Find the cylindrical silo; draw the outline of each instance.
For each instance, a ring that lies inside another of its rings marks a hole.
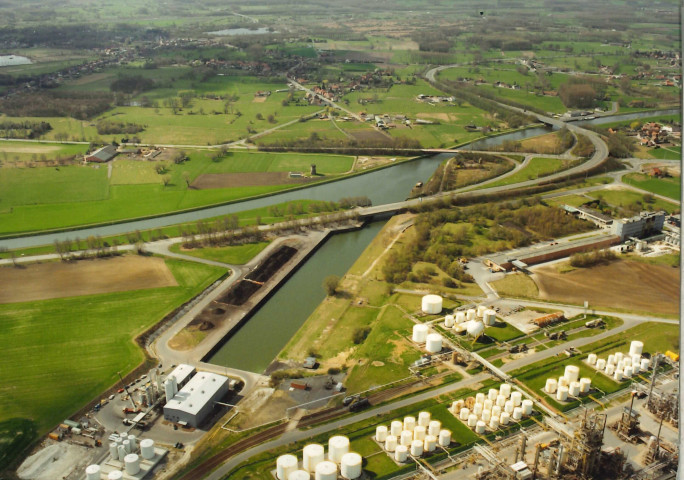
[[[507,398],[500,394],[500,395],[497,396],[495,403],[495,405],[503,408],[503,406],[504,406]]]
[[[525,416],[531,415],[533,406],[533,404],[532,400],[526,399],[522,401],[521,406],[523,410],[523,415],[527,415]]]
[[[395,454],[395,461],[405,463],[408,457],[408,447],[403,445],[399,445],[396,447]]]
[[[568,378],[564,376],[560,376],[558,379],[558,386],[565,386],[565,387],[569,386],[569,382]]]
[[[580,393],[587,393],[590,391],[591,385],[591,379],[587,377],[584,377],[580,379]]]
[[[130,453],[132,453],[132,450],[131,445],[129,440],[124,440],[123,442],[123,446],[127,454]]]
[[[101,469],[100,465],[93,464],[88,466],[85,471],[86,475],[86,480],[101,480],[101,474],[100,476]]]
[[[396,436],[392,435],[388,435],[385,440],[385,450],[389,452],[394,452],[398,444],[398,440]]]
[[[408,446],[410,445],[413,439],[413,432],[408,430],[404,430],[401,434],[399,442],[401,445]]]
[[[639,374],[640,372],[640,363],[633,363],[631,367],[632,369],[632,374],[635,375]]]
[[[460,420],[465,421],[467,420],[470,414],[470,410],[468,408],[464,407],[462,408],[461,408],[459,416]]]
[[[317,444],[307,444],[303,449],[303,469],[309,472],[315,472],[315,468],[317,464],[325,460],[324,449],[323,445]],[[384,428],[386,433],[387,428],[381,426],[377,429]],[[383,439],[378,441],[384,441],[384,437]]]
[[[118,460],[122,462],[123,462],[124,458],[125,457],[127,453],[124,446],[123,445],[119,445],[117,448],[118,452]]]
[[[288,480],[311,480],[310,473],[304,470],[295,470],[288,476]]]
[[[298,469],[298,460],[296,456],[290,454],[286,454],[278,457],[276,463],[276,475],[279,480],[287,480],[289,475],[293,472]]]
[[[617,363],[617,361],[614,354],[610,354],[607,359],[607,365],[616,365]]]
[[[511,400],[507,400],[504,406],[504,411],[510,414],[512,414],[514,407],[513,401]]]
[[[151,459],[155,456],[154,449],[154,441],[151,439],[143,439],[140,443],[141,454],[144,459]]]
[[[596,364],[598,358],[596,354],[592,353],[590,354],[589,354],[587,358],[587,362],[592,366]]]
[[[567,401],[569,389],[567,386],[559,386],[557,391],[556,394],[556,399],[559,401]]]
[[[476,404],[484,404],[486,397],[484,393],[477,393],[475,399]]]
[[[517,421],[521,420],[522,416],[522,408],[520,407],[515,407],[513,413],[512,418]]]
[[[484,421],[486,424],[491,418],[491,410],[489,409],[485,409],[482,411],[481,420]]]
[[[427,314],[439,314],[442,310],[442,297],[438,295],[426,295],[422,297],[422,311]]]
[[[488,399],[493,402],[495,401],[499,393],[497,389],[489,389],[487,396]]]
[[[435,436],[435,437],[439,435],[439,431],[441,430],[441,422],[436,420],[432,420],[429,424],[427,433],[430,435]]]
[[[413,326],[413,330],[412,341],[420,344],[425,343],[428,333],[428,329],[427,325],[423,324],[417,324]]]
[[[140,470],[140,460],[138,455],[134,453],[129,453],[131,454],[126,455],[124,459],[125,469],[126,473],[130,475],[136,475]]]
[[[316,466],[315,475],[315,480],[337,480],[337,467],[336,463],[329,461],[323,461]]]
[[[569,396],[576,397],[578,397],[580,392],[580,384],[578,381],[575,381],[571,382],[568,388],[568,392]]]
[[[596,365],[595,366],[597,370],[603,371],[606,367],[607,363],[605,359],[597,359]]]
[[[484,305],[478,305],[476,309],[476,314],[478,318],[482,318],[483,317],[485,312],[488,308]]]
[[[414,440],[424,440],[424,439],[427,434],[427,432],[426,427],[419,425],[417,425],[413,432],[413,436]]]
[[[474,404],[472,412],[478,417],[482,416],[483,406],[482,404]]]
[[[556,391],[558,386],[557,381],[555,378],[547,378],[544,391],[549,394],[554,394]]]
[[[496,324],[496,313],[494,310],[488,309],[489,310],[485,310],[483,317],[483,323],[487,326],[492,326]]]
[[[621,382],[623,379],[623,371],[620,370],[616,370],[613,375],[613,379],[617,382]]]
[[[491,410],[493,406],[493,402],[491,400],[487,399],[486,399],[483,404],[483,410]]]
[[[610,376],[614,373],[616,369],[615,365],[611,364],[607,364],[606,367],[605,371],[606,375]]]
[[[624,359],[622,361],[623,368],[626,366],[631,366],[632,364],[632,362],[631,357],[624,357]]]
[[[123,472],[119,470],[112,470],[108,475],[108,480],[122,480],[123,478]]]
[[[629,352],[630,356],[633,355],[642,355],[643,351],[643,346],[644,346],[643,342],[639,341],[632,341],[630,345],[630,349]]]
[[[447,328],[452,328],[455,322],[455,319],[453,315],[446,315],[445,318],[444,322],[444,326]]]
[[[462,311],[458,311],[460,312],[456,312],[455,319],[455,325],[461,324],[462,323],[466,321],[466,313]]]
[[[492,409],[492,416],[500,416],[500,415],[502,411],[502,407],[497,405],[495,405]]]
[[[649,370],[650,366],[650,360],[646,358],[642,358],[641,361],[640,367],[642,371],[646,371]]]
[[[616,364],[617,363],[623,360],[624,360],[625,357],[623,353],[621,352],[617,352],[613,354],[615,359]]]
[[[505,426],[506,424],[507,426],[510,421],[510,414],[506,412],[502,412],[499,418],[500,420],[500,424]]]
[[[436,449],[437,439],[436,437],[431,435],[427,435],[424,441],[424,451],[428,452],[432,452]]]
[[[498,429],[500,421],[498,416],[492,416],[489,422],[489,427],[494,430]]]
[[[137,443],[137,439],[135,435],[132,434],[127,436],[127,438],[130,444],[131,449],[132,453],[136,451],[138,447]]]
[[[522,400],[522,396],[521,392],[515,391],[511,393],[511,400],[513,401],[513,405],[517,407],[521,404]]]
[[[565,368],[564,376],[568,379],[569,383],[578,381],[579,375],[579,367],[575,365],[567,365]]]
[[[410,446],[410,452],[412,456],[417,457],[421,456],[423,453],[423,444],[424,442],[420,440],[413,440]]]
[[[431,353],[439,353],[442,349],[442,344],[443,340],[441,335],[437,333],[433,333],[426,336],[426,350]]]
[[[118,453],[117,444],[113,442],[112,441],[109,445],[109,452],[112,459],[117,460],[118,460]]]
[[[453,402],[451,407],[452,411],[456,413],[460,412],[460,409],[464,407],[465,403],[463,399],[460,399]]]
[[[349,452],[342,456],[340,472],[343,478],[350,480],[356,479],[361,476],[362,470],[362,457],[357,453],[353,452]]]
[[[418,420],[418,425],[421,426],[426,427],[428,426],[431,419],[431,415],[430,412],[424,411],[420,412],[419,411]]]
[[[478,420],[478,416],[474,414],[470,414],[468,417],[467,423],[469,427],[475,427]]]
[[[511,385],[506,383],[504,383],[500,385],[499,390],[499,394],[503,396],[507,399],[510,397],[511,393]]]
[[[466,313],[466,320],[470,321],[475,319],[476,317],[476,310],[474,309],[468,309]]]
[[[403,429],[403,425],[401,421],[396,420],[391,422],[390,427],[390,433],[392,436],[399,437]]]
[[[624,377],[629,378],[633,375],[633,370],[631,366],[627,366],[624,370]]]
[[[416,418],[412,416],[406,416],[405,418],[404,416],[403,426],[403,430],[413,431],[416,425]]]
[[[486,423],[483,421],[478,421],[475,428],[475,432],[478,434],[484,434],[486,430]]]
[[[380,442],[380,443],[384,442],[388,434],[388,429],[385,425],[381,425],[376,427],[376,435],[375,437],[376,441]]]
[[[164,383],[164,388],[165,392],[166,400],[167,403],[171,401],[175,394],[175,377],[173,376],[168,376]]]
[[[349,453],[349,449],[350,445],[349,440],[346,436],[334,436],[329,439],[328,448],[328,459],[336,463],[340,463],[341,458],[344,454]]]
[[[485,327],[483,323],[479,321],[475,320],[470,320],[466,325],[468,335],[472,337],[477,338],[484,333]]]
[[[444,429],[439,432],[438,441],[439,445],[443,447],[447,447],[450,445],[451,441],[451,431],[446,429]]]

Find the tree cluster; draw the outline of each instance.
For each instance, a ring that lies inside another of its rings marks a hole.
[[[142,125],[131,123],[118,122],[109,120],[101,120],[97,122],[96,126],[98,134],[102,135],[109,134],[135,134],[144,131],[146,127]]]
[[[114,92],[120,92],[130,94],[138,93],[153,89],[155,86],[155,82],[151,79],[138,75],[128,76],[124,75],[113,81],[110,86],[110,90]]]
[[[38,91],[36,92],[18,94],[0,99],[0,111],[9,116],[24,117],[71,117],[82,120],[90,118],[104,112],[110,108],[114,99],[112,95],[101,92],[72,92]]]
[[[613,251],[607,249],[605,250],[598,250],[582,253],[573,254],[570,258],[570,265],[579,268],[585,268],[609,263],[617,258]]]
[[[6,138],[25,139],[31,139],[38,138],[53,129],[50,123],[42,121],[29,121],[7,120],[2,120],[0,123],[0,137]]]

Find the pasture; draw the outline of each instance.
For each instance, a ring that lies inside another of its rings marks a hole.
[[[653,178],[646,175],[638,174],[628,174],[623,179],[624,182],[644,190],[671,198],[678,201],[681,197],[681,187],[680,178]]]
[[[536,157],[531,159],[526,166],[509,176],[501,179],[495,182],[486,184],[478,188],[486,188],[513,184],[545,176],[568,167],[568,161],[555,158],[546,158]]]

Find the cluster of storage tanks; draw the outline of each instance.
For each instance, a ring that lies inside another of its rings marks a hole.
[[[314,475],[315,480],[337,480],[339,467],[339,474],[345,479],[351,480],[359,478],[362,473],[362,457],[358,453],[350,452],[350,446],[349,439],[344,436],[332,436],[328,442],[328,460],[325,459],[324,446],[319,444],[310,444],[303,447],[301,469],[297,456],[289,454],[278,457],[276,463],[276,475],[279,480],[311,480],[311,475]]]
[[[466,311],[459,311],[454,313],[454,315],[445,315],[444,326],[447,328],[452,328],[457,333],[461,334],[466,333],[471,336],[478,337],[484,332],[485,327],[495,325],[497,320],[495,311],[483,305],[479,305],[476,309],[469,309]]]
[[[120,462],[123,464],[125,471],[128,475],[137,475],[140,471],[141,457],[146,460],[154,459],[155,453],[154,441],[150,439],[144,439],[138,443],[137,438],[133,435],[119,436],[118,439],[109,444],[109,452],[111,460]],[[100,465],[94,464],[86,467],[86,480],[101,480],[101,469]],[[121,480],[123,477],[123,472],[119,470],[113,470],[108,475],[107,480]],[[136,453],[139,449],[140,455]]]
[[[598,371],[610,377],[615,381],[620,382],[642,372],[648,371],[651,367],[650,359],[642,357],[644,344],[640,341],[632,341],[628,353],[617,352],[603,359],[592,353],[587,358],[587,363]]]
[[[556,400],[563,402],[568,400],[568,396],[576,398],[584,394],[588,394],[591,389],[591,379],[587,377],[579,378],[580,371],[578,366],[574,365],[569,365],[565,367],[564,374],[558,378],[547,378],[544,390],[547,394],[556,396]]]
[[[451,431],[441,428],[441,422],[431,418],[430,412],[419,412],[418,417],[408,416],[404,418],[403,422],[399,420],[392,421],[389,427],[382,425],[376,426],[375,440],[384,447],[385,451],[392,456],[396,462],[402,463],[407,461],[409,456],[416,457],[435,451],[438,445],[447,448],[451,443]]]
[[[443,347],[443,336],[437,333],[428,333],[429,329],[427,325],[423,324],[416,324],[413,328],[412,341],[418,344],[425,344],[425,349],[431,353],[437,353],[441,351]]]
[[[450,411],[478,434],[484,434],[487,429],[496,430],[507,425],[512,421],[519,421],[533,413],[533,401],[522,398],[522,393],[518,391],[513,391],[510,384],[504,383],[499,385],[499,389],[491,388],[487,394],[477,393],[475,397],[469,397],[465,400],[461,399],[453,402]]]

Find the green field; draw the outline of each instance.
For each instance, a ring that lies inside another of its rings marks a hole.
[[[22,303],[0,305],[0,338],[5,349],[0,364],[4,380],[0,388],[0,422],[14,418],[30,419],[39,434],[43,434],[76,411],[118,380],[117,372],[125,373],[135,368],[144,358],[143,354],[131,339],[160,320],[167,314],[196,295],[226,272],[222,268],[169,259],[165,262],[176,278],[178,286],[137,291],[123,292]]]
[[[13,166],[20,162],[26,164],[31,163],[35,165],[42,165],[48,161],[54,161],[60,158],[79,156],[85,153],[87,149],[87,145],[62,144],[58,143],[41,143],[4,140],[0,142],[0,162],[6,166]],[[1,122],[4,117],[0,117]]]
[[[510,185],[546,176],[563,169],[567,168],[567,161],[556,158],[546,158],[536,157],[531,159],[527,165],[518,171],[507,177],[501,179],[495,182],[489,183],[477,188],[487,188],[505,185]]]
[[[623,189],[616,189],[614,190],[602,190],[598,192],[589,192],[588,195],[594,198],[600,198],[609,204],[617,207],[630,205],[639,203],[644,204],[643,194],[629,190]],[[652,210],[663,210],[669,213],[680,210],[680,206],[674,203],[655,198],[653,202],[645,208]]]
[[[623,179],[624,182],[644,190],[671,198],[675,200],[680,200],[681,196],[681,185],[679,177],[671,178],[656,178],[641,174],[635,174],[627,174]]]
[[[269,242],[259,242],[235,246],[219,247],[208,247],[189,250],[185,250],[181,248],[181,244],[175,244],[169,249],[175,253],[180,253],[205,259],[212,260],[228,264],[242,265],[247,263],[269,245]]]
[[[667,147],[663,147],[656,149],[652,149],[648,151],[649,155],[654,158],[660,159],[673,160],[681,160],[681,146],[669,146]]]
[[[496,290],[499,295],[514,297],[534,298],[534,299],[538,298],[539,292],[537,285],[535,283],[528,275],[520,273],[506,275],[503,279],[492,282],[492,287]]]

